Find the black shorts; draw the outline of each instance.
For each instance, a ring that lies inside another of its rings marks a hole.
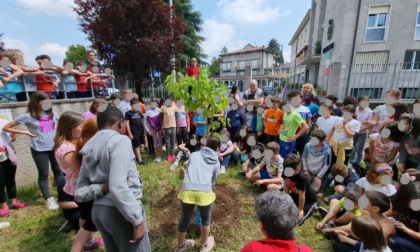
[[[97,231],[97,229],[93,222],[91,214],[93,205],[93,199],[92,201],[86,202],[76,202],[79,207],[80,211],[80,219],[85,220],[85,222],[83,226],[84,229],[88,231],[93,231],[91,232]]]
[[[139,147],[144,143],[144,134],[138,134],[134,135],[133,133],[132,145],[134,148]]]
[[[64,193],[63,187],[57,187],[58,198],[58,202],[63,202],[67,201],[70,202],[74,202],[74,196],[70,195],[65,192]]]

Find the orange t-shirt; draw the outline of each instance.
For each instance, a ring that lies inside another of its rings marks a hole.
[[[269,135],[279,135],[280,126],[281,126],[283,118],[283,112],[280,108],[275,111],[271,108],[265,112],[264,117],[266,120],[265,128],[264,132]]]

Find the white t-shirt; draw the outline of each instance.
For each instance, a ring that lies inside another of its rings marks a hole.
[[[319,129],[323,131],[328,136],[329,133],[334,124],[338,117],[334,116],[329,117],[331,118],[326,119],[323,117],[319,117],[317,120],[316,125],[318,125]]]
[[[352,139],[354,137],[348,137],[345,133],[343,123],[344,118],[340,117],[338,117],[335,121],[333,126],[335,127],[334,135],[334,139],[335,139],[340,142],[346,142]],[[354,119],[350,120],[352,121],[348,121],[346,125],[347,125],[348,129],[349,129],[357,133],[359,132],[361,125],[362,124],[358,121]]]
[[[268,173],[273,177],[277,177],[279,173],[281,175],[283,172],[283,158],[279,155],[278,154],[276,158],[273,162],[270,158],[266,157],[264,157],[262,162],[265,164],[265,168],[267,172]]]
[[[123,113],[124,116],[126,112],[132,109],[131,108],[130,102],[125,102],[127,101],[123,100],[118,104],[117,108]]]
[[[8,159],[7,152],[5,148],[3,147],[6,145],[12,145],[10,135],[10,133],[5,132],[1,130],[9,121],[4,119],[1,119],[0,117],[0,162],[2,162]]]
[[[357,185],[363,188],[364,188],[365,191],[375,191],[380,192],[388,196],[389,197],[395,194],[396,193],[396,189],[393,184],[384,185],[380,183],[378,184],[372,184],[367,181],[366,177],[364,177],[355,182]]]
[[[382,138],[380,134],[381,133],[375,133],[370,135],[370,140],[371,138],[374,142],[374,148],[373,155],[375,159],[379,162],[384,162],[386,158],[390,155],[393,149],[394,148],[400,146],[400,144],[395,142],[391,141],[387,143],[382,143]],[[398,155],[389,163],[391,164],[395,164]]]
[[[378,122],[373,128],[372,131],[374,133],[379,132],[380,129],[384,124],[388,116],[387,111],[386,112],[387,105],[383,104],[378,106],[373,110],[373,113],[377,113],[379,117]]]
[[[366,249],[365,250],[364,245],[362,242],[359,252],[379,252],[376,250],[370,249]],[[383,249],[383,252],[392,252],[392,251],[387,245],[384,251]]]
[[[306,118],[311,118],[312,116],[310,111],[309,108],[301,105],[302,106],[297,107],[293,107],[292,105],[292,110],[293,110],[298,113],[299,113],[302,119],[306,121],[308,119]]]
[[[228,140],[228,141],[224,143],[222,141],[220,148],[219,147],[219,152],[222,153],[226,151],[226,150],[230,148],[231,145],[232,147],[232,143],[233,144],[231,140]]]

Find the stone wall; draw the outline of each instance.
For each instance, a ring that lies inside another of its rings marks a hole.
[[[16,150],[19,161],[16,177],[17,186],[19,187],[33,184],[37,182],[38,175],[37,174],[37,170],[33,161],[29,147],[30,137],[23,135],[18,135],[17,140],[13,143]],[[60,114],[70,110],[84,114],[89,108],[92,100],[92,98],[86,98],[88,99],[60,100],[53,100],[53,110]],[[0,104],[0,110],[10,110],[14,119],[19,115],[26,112],[27,102],[18,102],[20,103],[4,104]],[[23,130],[27,129],[24,125],[20,125],[16,128]]]

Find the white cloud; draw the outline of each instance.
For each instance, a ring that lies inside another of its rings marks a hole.
[[[229,45],[234,37],[235,33],[235,28],[233,25],[219,22],[214,19],[209,19],[204,22],[202,36],[207,39],[201,45],[204,51],[209,57],[210,60],[214,56],[218,55],[223,47]]]
[[[57,43],[47,43],[35,48],[36,55],[45,54],[46,54],[50,56],[52,60],[55,64],[61,64],[61,63],[65,57],[65,52],[67,51],[67,47],[61,45]]]
[[[24,11],[29,14],[29,13],[34,14],[45,14],[50,16],[59,17],[70,17],[74,18],[77,14],[70,8],[74,6],[74,0],[16,0],[16,5],[22,7]]]
[[[268,22],[273,21],[280,17],[289,16],[292,12],[288,10],[281,12],[279,7],[270,6],[267,0],[219,0],[218,4],[222,9],[222,13],[225,18],[234,20],[237,22],[247,24],[264,24]]]
[[[31,49],[29,44],[24,41],[25,40],[10,38],[11,37],[6,37],[4,38],[5,48],[8,49],[19,49],[25,54],[29,52],[30,52]]]

